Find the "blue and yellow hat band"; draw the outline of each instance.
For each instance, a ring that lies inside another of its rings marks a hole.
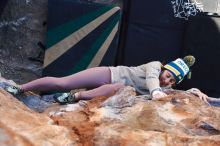
[[[164,68],[168,70],[173,74],[176,79],[176,82],[179,83],[183,80],[184,76],[188,74],[189,70],[189,68],[186,64],[182,59],[179,58],[177,59],[176,60],[169,63],[164,66]]]

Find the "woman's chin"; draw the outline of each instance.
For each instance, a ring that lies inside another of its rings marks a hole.
[[[163,84],[165,83],[161,81],[160,84],[161,87],[166,86]]]
[[[165,87],[169,85],[164,84],[160,84],[160,87]]]

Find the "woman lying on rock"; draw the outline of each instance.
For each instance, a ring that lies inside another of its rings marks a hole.
[[[120,66],[114,67],[96,67],[85,70],[69,76],[59,78],[55,77],[45,77],[20,85],[9,85],[5,87],[5,90],[12,94],[17,95],[23,92],[30,91],[43,91],[58,90],[69,91],[75,89],[87,88],[91,90],[77,92],[73,93],[70,92],[66,93],[56,93],[54,97],[55,101],[59,102],[60,104],[73,103],[82,99],[87,100],[97,96],[107,96],[115,93],[116,91],[125,86],[130,86],[134,87],[139,94],[151,94],[152,98],[156,99],[165,97],[167,94],[163,92],[163,90],[171,87],[175,84],[179,84],[187,75],[190,79],[190,68],[194,63],[196,59],[192,56],[187,56],[183,58],[184,59],[179,58],[163,66],[161,62],[155,61],[135,67]]]

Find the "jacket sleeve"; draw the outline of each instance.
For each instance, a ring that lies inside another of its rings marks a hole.
[[[152,95],[152,92],[156,90],[157,90],[161,91],[159,78],[161,70],[161,68],[162,64],[158,61],[154,61],[149,63],[148,62],[145,66],[146,72],[146,85],[149,90],[151,95]]]

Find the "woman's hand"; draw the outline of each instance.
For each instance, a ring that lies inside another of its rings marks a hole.
[[[195,88],[190,88],[192,89],[187,90],[187,92],[196,96],[200,98],[198,99],[200,99],[206,102],[207,104],[209,99],[209,98],[206,94],[202,93],[199,89]]]
[[[157,100],[161,99],[166,96],[167,96],[167,94],[161,91],[155,90],[157,91],[153,91],[152,96],[152,100]]]

